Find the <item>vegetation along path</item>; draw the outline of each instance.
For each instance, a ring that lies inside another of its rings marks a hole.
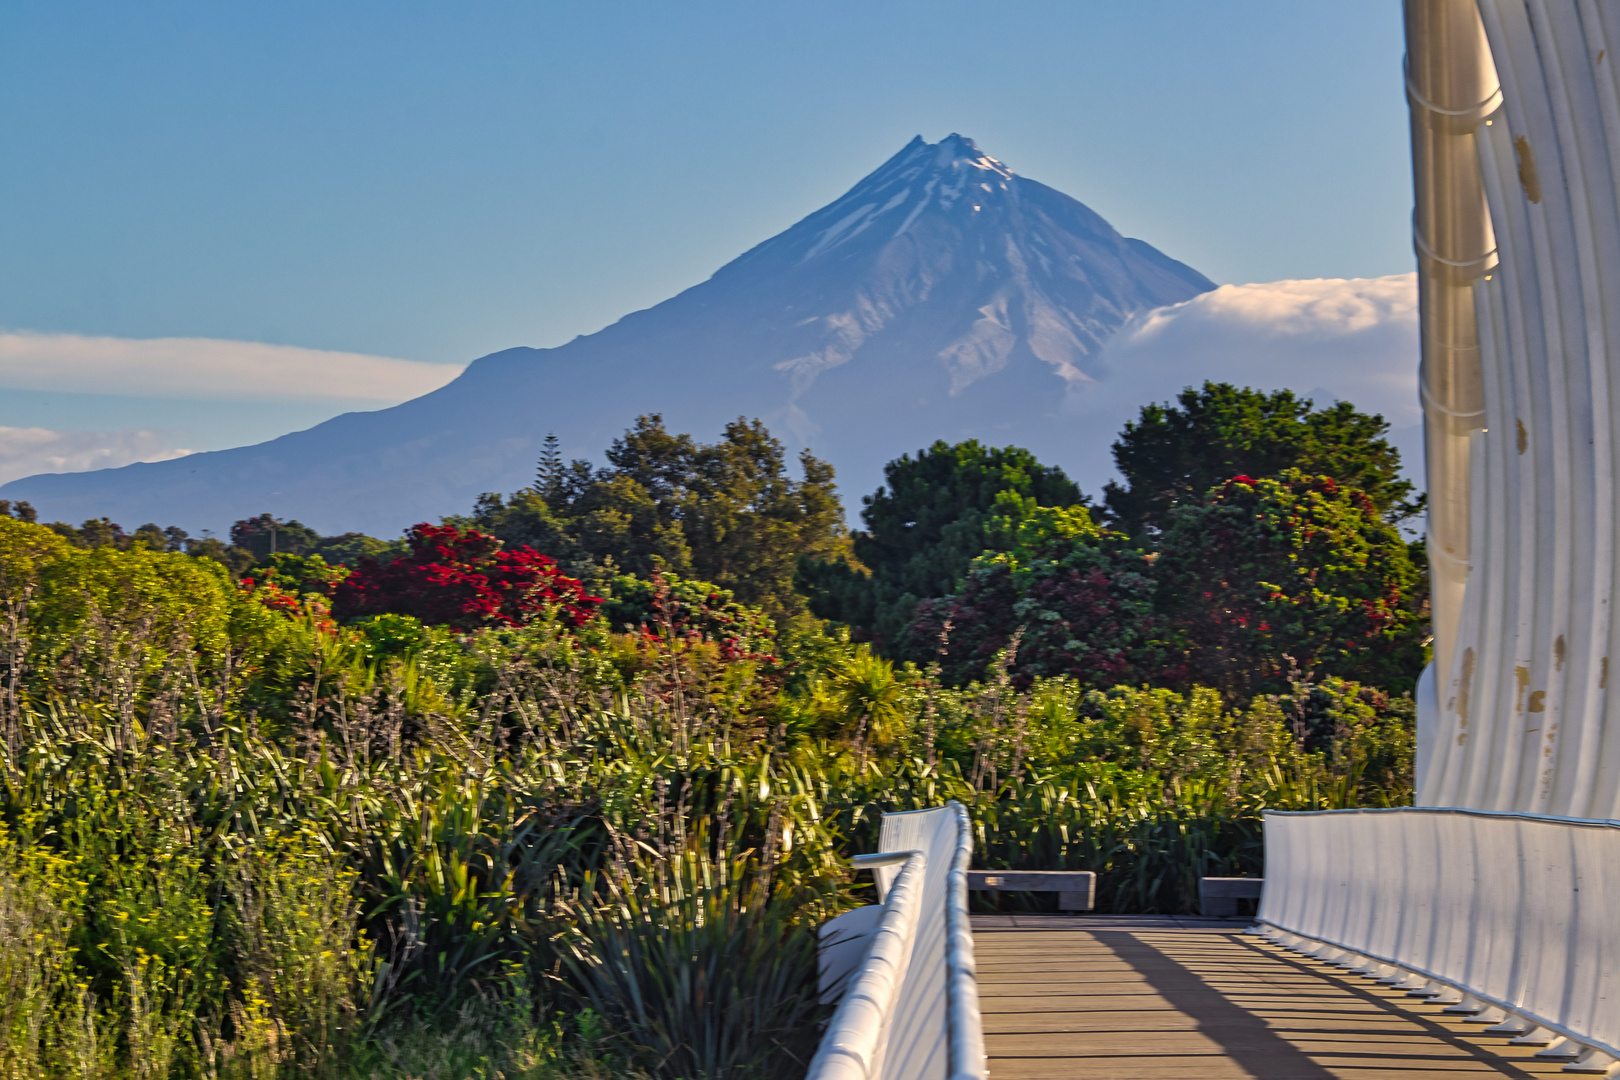
[[[1328,1080],[1332,1078],[1545,1076],[1560,1073],[1560,1064],[1534,1061],[1535,1046],[1515,1046],[1402,993],[1287,952],[1246,933],[1241,922],[1169,917],[1066,917],[996,915],[973,918],[990,1075],[996,1080],[1135,1080],[1148,1077],[1195,1076],[1203,1080]]]

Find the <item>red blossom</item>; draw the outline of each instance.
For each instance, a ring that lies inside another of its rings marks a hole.
[[[331,618],[325,600],[318,596],[311,596],[306,600],[286,591],[273,581],[257,582],[252,577],[243,577],[238,585],[241,591],[270,611],[295,619],[307,616],[311,618],[319,629],[326,632],[335,632],[336,625]]]
[[[411,553],[386,565],[369,558],[335,588],[335,611],[342,620],[387,613],[409,615],[427,623],[468,630],[484,626],[521,626],[548,612],[556,610],[567,625],[578,627],[593,616],[602,599],[587,594],[582,583],[561,573],[553,559],[525,546],[505,552],[499,540],[478,530],[425,524],[415,525],[407,534]]]

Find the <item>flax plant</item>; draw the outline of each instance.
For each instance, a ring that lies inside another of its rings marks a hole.
[[[774,853],[739,849],[734,840],[711,840],[702,832],[660,852],[637,846],[622,863],[591,875],[558,908],[566,920],[558,938],[567,988],[608,1021],[619,1054],[655,1076],[716,1078],[799,1077],[813,1052],[818,1028],[826,1015],[816,987],[816,923],[837,909],[838,897],[773,883]]]

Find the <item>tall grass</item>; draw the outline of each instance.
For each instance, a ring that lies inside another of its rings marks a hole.
[[[86,1024],[86,993],[73,977],[73,949],[70,939],[81,898],[66,861],[33,851],[23,858],[10,844],[4,844],[0,872],[0,1071],[6,1080],[39,1075],[55,1053],[65,1052],[86,1066],[95,1060],[95,1028]]]
[[[70,634],[31,625],[37,598],[12,582],[0,631],[0,1078],[528,1077],[785,1078],[803,1071],[825,1012],[815,991],[815,926],[869,893],[847,870],[847,855],[872,848],[882,812],[964,801],[975,821],[980,866],[1100,871],[1104,910],[1187,911],[1201,874],[1260,871],[1259,810],[1401,800],[1410,762],[1403,708],[1342,683],[1232,708],[1213,694],[1131,689],[1089,694],[1058,680],[1018,690],[1001,670],[989,685],[954,691],[821,632],[790,645],[792,664],[727,659],[707,643],[538,627],[462,638],[396,625],[335,630],[318,620],[237,612],[227,646],[199,646],[181,619],[152,617],[138,595],[88,606]]]

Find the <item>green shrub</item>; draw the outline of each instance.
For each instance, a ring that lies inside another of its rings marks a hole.
[[[1189,911],[1200,874],[1259,871],[1261,809],[1396,804],[1410,797],[1411,700],[1340,679],[1289,683],[1280,693],[1237,702],[1211,689],[1089,688],[1071,677],[1016,680],[1005,651],[977,684],[944,686],[937,670],[892,663],[841,633],[797,623],[779,633],[771,660],[731,655],[710,634],[614,634],[600,619],[576,630],[552,623],[456,636],[395,615],[340,628],[306,608],[271,605],[202,560],[132,548],[70,548],[58,537],[0,518],[0,826],[0,1064],[28,1080],[225,1077],[531,1077],[788,1075],[803,1065],[822,1013],[815,990],[814,926],[871,893],[846,859],[875,845],[881,813],[963,801],[974,818],[980,867],[1097,870],[1104,911]],[[1037,907],[1051,900],[1003,894],[976,902]]]

